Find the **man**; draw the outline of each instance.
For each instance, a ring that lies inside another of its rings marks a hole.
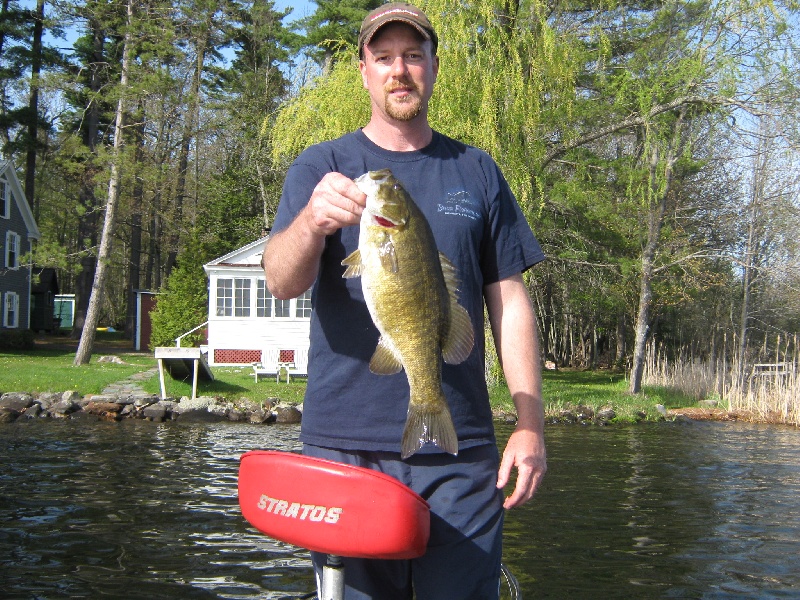
[[[345,560],[346,598],[411,599],[414,592],[419,600],[498,598],[503,510],[522,505],[533,496],[546,470],[539,358],[535,317],[521,272],[545,258],[496,164],[487,154],[433,131],[428,122],[428,104],[439,69],[437,36],[425,14],[413,5],[392,2],[372,11],[363,21],[359,38],[359,69],[371,102],[371,119],[363,129],[305,150],[289,168],[272,235],[264,250],[264,268],[269,289],[277,298],[294,298],[314,285],[309,375],[301,436],[306,454],[377,469],[394,476],[423,496],[431,505],[431,537],[426,555],[411,561]],[[342,260],[358,247],[358,224],[367,199],[352,180],[368,171],[389,168],[429,219],[439,249],[455,264],[461,281],[459,301],[471,315],[476,340],[471,354],[461,365],[443,365],[443,385],[459,439],[458,456],[447,454],[430,444],[404,461],[399,456],[409,392],[404,375],[374,375],[367,367],[379,337],[365,305],[359,279],[343,279]],[[518,422],[499,461],[484,374],[483,302],[518,416]],[[516,487],[504,501],[502,491],[516,467]]]

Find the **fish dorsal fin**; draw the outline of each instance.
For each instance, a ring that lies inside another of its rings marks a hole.
[[[450,319],[446,336],[442,345],[443,360],[449,364],[458,364],[466,360],[472,350],[474,343],[474,333],[472,324],[469,314],[458,302],[458,290],[459,282],[456,268],[445,255],[439,252],[440,260],[450,303]]]
[[[369,364],[370,371],[376,374],[383,375],[390,375],[398,373],[402,370],[402,365],[393,352],[385,342],[383,336],[378,340],[378,344]]]
[[[351,278],[360,277],[363,271],[363,263],[362,263],[360,250],[356,248],[356,250],[343,260],[342,260],[341,264],[347,267],[342,277],[345,278]]]

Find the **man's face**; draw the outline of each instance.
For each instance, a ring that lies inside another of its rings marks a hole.
[[[364,56],[359,65],[364,86],[369,92],[374,110],[379,111],[391,120],[410,121],[420,115],[426,116],[428,103],[431,96],[438,71],[438,57],[433,55],[432,43],[425,39],[411,26],[400,23],[389,23],[378,30],[370,42],[364,49]]]

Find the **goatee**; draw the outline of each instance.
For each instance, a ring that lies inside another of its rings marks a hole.
[[[416,93],[418,89],[411,83],[400,82],[400,83],[386,87],[384,107],[386,114],[393,119],[401,121],[408,121],[412,120],[422,112],[422,103],[420,99],[417,95],[410,95],[400,98],[392,97],[391,92],[397,89],[410,89],[411,92]]]

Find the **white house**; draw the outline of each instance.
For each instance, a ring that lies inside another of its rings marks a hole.
[[[208,361],[211,366],[262,363],[268,373],[280,363],[293,363],[292,374],[307,375],[307,370],[311,309],[311,290],[297,298],[288,300],[275,299],[268,291],[261,263],[262,253],[267,236],[203,265],[209,278]]]

